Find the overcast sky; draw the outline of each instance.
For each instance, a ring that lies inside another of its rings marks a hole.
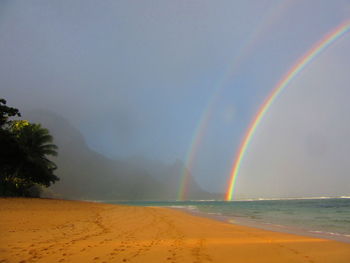
[[[228,0],[180,0],[98,1],[82,0],[68,1],[0,0],[0,96],[6,98],[9,105],[18,107],[25,118],[25,112],[34,109],[48,109],[66,118],[81,131],[90,147],[108,157],[121,159],[136,155],[167,162],[179,159],[185,162],[200,121],[210,105],[210,117],[194,160],[192,173],[203,188],[212,191],[225,191],[235,154],[249,123],[260,106],[276,84],[301,56],[325,35],[350,18],[350,2],[338,0],[289,1],[275,0],[236,1]],[[237,181],[237,194],[242,196],[350,195],[349,162],[350,107],[348,101],[350,93],[350,32],[315,59],[286,89],[270,108],[252,141]]]

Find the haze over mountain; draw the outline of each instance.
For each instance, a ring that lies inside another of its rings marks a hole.
[[[65,198],[76,199],[121,200],[172,200],[176,199],[178,190],[184,169],[183,163],[179,160],[175,160],[174,163],[167,164],[156,160],[150,160],[142,156],[131,157],[125,160],[114,160],[110,159],[105,156],[94,151],[88,147],[80,131],[76,128],[64,118],[52,112],[44,110],[34,110],[23,116],[33,122],[40,123],[49,130],[54,137],[54,142],[59,148],[59,155],[54,160],[58,166],[57,175],[62,179],[50,188],[53,195]],[[188,199],[207,199],[220,198],[220,194],[211,194],[201,189],[191,175],[188,190]]]
[[[136,179],[136,175],[151,178],[143,185],[160,191],[157,183],[168,185],[166,195],[175,198],[184,165],[188,168],[192,176],[205,191],[221,193],[227,191],[232,170],[247,132],[263,105],[283,79],[289,82],[265,111],[247,147],[235,180],[233,199],[350,195],[348,151],[350,151],[349,133],[350,61],[350,0],[323,1],[315,6],[314,1],[273,0],[265,1],[221,0],[134,1],[92,0],[58,1],[2,1],[0,3],[0,94],[10,106],[16,107],[24,114],[36,109],[51,110],[68,120],[80,132],[71,134],[57,124],[53,124],[56,141],[60,138],[70,147],[61,146],[59,160],[65,158],[62,169],[71,169],[66,177],[70,180],[84,172],[97,171],[98,178],[89,178],[89,184],[78,179],[74,187],[86,193],[89,185],[98,186],[107,178],[121,188],[118,193],[126,191],[121,180],[134,180],[135,187],[143,179]],[[97,159],[109,167],[95,167]],[[101,194],[111,194],[111,190],[99,189]],[[78,137],[71,146],[68,141],[72,136]],[[69,191],[68,186],[62,187],[61,191]],[[70,166],[79,167],[77,172]],[[308,62],[300,64],[306,57]]]

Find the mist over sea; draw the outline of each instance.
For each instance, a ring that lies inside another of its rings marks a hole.
[[[303,199],[265,200],[235,201],[228,202],[224,201],[176,201],[154,202],[149,201],[145,202],[126,202],[108,201],[107,203],[132,205],[137,206],[157,206],[184,209],[193,213],[211,217],[228,222],[257,227],[271,230],[322,237],[341,241],[350,242],[350,198],[346,197],[340,198],[325,198]]]

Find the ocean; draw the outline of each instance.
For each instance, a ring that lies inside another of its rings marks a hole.
[[[350,243],[350,198],[315,198],[313,199],[295,199],[273,200],[232,201],[166,201],[162,202],[158,201],[127,201],[123,202],[113,201],[102,201],[106,203],[140,206],[148,206],[167,207],[186,210],[191,213],[213,218],[230,223],[238,224],[261,228],[270,230],[297,234],[327,238]]]

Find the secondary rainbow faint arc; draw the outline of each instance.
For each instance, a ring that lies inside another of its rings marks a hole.
[[[224,83],[235,74],[241,64],[248,56],[250,52],[271,25],[275,24],[279,17],[292,5],[296,4],[296,0],[286,0],[281,2],[277,5],[272,7],[264,19],[264,23],[260,23],[260,26],[255,29],[248,39],[242,46],[240,51],[234,61],[227,69],[223,75],[222,79],[219,80],[212,97],[206,107],[198,123],[192,138],[186,157],[185,162],[179,184],[179,188],[177,196],[177,200],[186,200],[188,190],[190,177],[200,145],[205,135],[213,111],[222,91],[225,87]]]
[[[347,22],[343,23],[323,38],[315,45],[303,56],[296,63],[278,83],[262,105],[259,109],[248,128],[246,133],[243,139],[240,147],[236,155],[231,172],[227,190],[225,198],[228,201],[232,200],[233,195],[235,187],[237,176],[239,172],[242,161],[245,154],[254,134],[262,119],[274,101],[277,97],[288,85],[312,60],[329,46],[346,33],[350,31],[350,21],[345,21]]]

